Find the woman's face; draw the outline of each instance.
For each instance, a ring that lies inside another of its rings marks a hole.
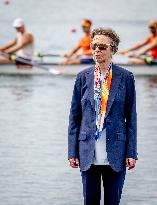
[[[22,33],[24,33],[25,29],[24,30],[24,26],[23,26],[16,28],[16,31]]]
[[[106,36],[102,35],[95,35],[92,41],[91,46],[93,57],[96,63],[103,63],[107,62],[111,60],[114,53],[113,53],[111,45],[112,42],[110,38]]]
[[[91,27],[90,26],[82,25],[83,32],[86,33],[90,33]]]
[[[149,26],[150,31],[154,36],[157,32],[157,28],[154,26]]]

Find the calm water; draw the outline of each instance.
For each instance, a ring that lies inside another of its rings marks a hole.
[[[67,130],[69,110],[74,78],[59,76],[36,77],[30,76],[0,76],[0,205],[82,205],[82,185],[79,170],[73,170],[69,168],[67,160]],[[64,53],[74,46],[81,34],[81,30],[79,24],[83,17],[93,19],[94,27],[101,26],[109,26],[118,31],[121,36],[122,40],[120,47],[126,47],[145,37],[148,33],[146,25],[149,20],[156,17],[156,8],[157,4],[156,0],[146,1],[147,0],[130,1],[124,0],[96,1],[88,0],[84,1],[66,0],[65,1],[59,0],[55,1],[51,0],[40,1],[32,0],[12,0],[10,5],[6,6],[3,0],[0,1],[0,25],[1,29],[0,40],[0,45],[13,37],[15,33],[11,26],[13,19],[19,16],[23,17],[26,21],[29,30],[33,32],[36,38],[36,50]],[[136,78],[138,121],[138,143],[139,161],[135,170],[128,172],[125,184],[121,205],[157,205],[157,197],[156,193],[157,187],[157,140],[156,136],[157,130],[157,78]],[[72,28],[78,29],[75,34],[70,32]]]
[[[0,91],[1,95],[0,102],[0,128],[1,132],[0,143],[0,204],[5,205],[48,205],[52,204],[59,205],[82,205],[82,188],[79,170],[73,170],[69,168],[67,161],[67,131],[68,115],[72,89],[74,78],[62,77],[38,77],[0,76]],[[122,201],[122,205],[156,205],[157,175],[156,171],[157,167],[156,161],[157,151],[157,140],[156,135],[157,129],[156,125],[157,117],[157,91],[157,78],[136,78],[137,93],[138,125],[138,134],[139,160],[136,170],[128,173]]]

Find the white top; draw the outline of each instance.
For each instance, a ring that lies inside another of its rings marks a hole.
[[[33,56],[34,50],[34,43],[33,42],[25,46],[21,49],[16,52],[16,55],[23,57],[30,58]],[[20,45],[21,45],[23,41],[23,36],[26,34],[21,34],[19,31],[17,34],[17,44]]]
[[[102,132],[102,133],[99,139],[97,140],[95,140],[95,152],[94,161],[94,165],[109,165],[109,163],[107,158],[106,145],[106,130],[105,128]]]

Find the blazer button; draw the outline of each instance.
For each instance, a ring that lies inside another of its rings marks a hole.
[[[109,139],[108,137],[107,141],[111,140]]]

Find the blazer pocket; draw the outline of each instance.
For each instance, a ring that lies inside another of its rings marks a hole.
[[[78,140],[82,141],[86,140],[87,137],[87,133],[85,132],[80,132]]]
[[[117,140],[122,141],[126,141],[126,134],[124,133],[117,133]]]

